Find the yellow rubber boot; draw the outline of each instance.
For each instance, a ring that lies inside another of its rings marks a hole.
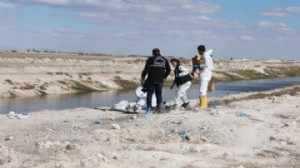
[[[202,109],[206,109],[208,106],[208,100],[206,96],[202,96],[204,97],[200,97],[200,108]]]

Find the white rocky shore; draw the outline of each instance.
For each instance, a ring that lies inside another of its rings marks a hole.
[[[107,168],[129,167],[134,168],[206,168],[254,168],[258,167],[297,168],[300,164],[300,92],[300,85],[280,90],[286,94],[278,96],[272,96],[272,91],[262,93],[271,95],[261,99],[243,100],[242,99],[254,93],[225,96],[217,101],[236,98],[241,100],[227,104],[215,107],[211,107],[206,110],[197,110],[174,112],[162,114],[155,114],[145,118],[141,114],[127,114],[114,111],[82,108],[59,111],[44,111],[33,113],[29,113],[30,119],[26,120],[9,119],[4,115],[0,115],[0,168],[78,168],[83,167],[92,168],[96,167]],[[179,136],[180,131],[186,131],[186,136]],[[288,89],[295,89],[293,93]]]
[[[129,88],[135,88],[138,82],[147,57],[103,56],[84,56],[72,55],[44,54],[0,53],[0,98],[6,98],[18,96],[26,96],[52,94],[59,94],[79,92],[98,91]],[[215,61],[215,69],[214,76],[220,80],[238,80],[247,79],[283,77],[287,76],[300,75],[300,61],[285,61],[271,60],[261,61],[239,60],[233,61]],[[191,60],[183,60],[189,67],[191,64]]]

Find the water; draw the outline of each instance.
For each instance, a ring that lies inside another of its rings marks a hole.
[[[20,113],[39,111],[46,109],[56,110],[69,109],[81,107],[86,107],[91,108],[99,106],[105,106],[114,104],[122,100],[126,100],[133,101],[136,99],[134,91],[108,91],[106,92],[99,92],[80,94],[54,95],[19,98],[5,99],[0,99],[0,113],[5,114],[10,111],[14,111]],[[296,83],[300,83],[300,77],[295,78],[290,78],[267,80],[241,81],[237,82],[221,83],[216,83],[216,91],[208,96],[211,97],[218,97],[223,96],[228,94],[232,94],[244,92],[257,91],[263,91],[288,86]],[[199,96],[199,85],[193,85],[188,92],[188,97],[191,99],[197,99]],[[175,90],[170,91],[169,88],[164,88],[163,96],[165,100],[172,100],[175,94]]]

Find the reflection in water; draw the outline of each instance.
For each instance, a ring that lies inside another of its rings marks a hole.
[[[105,92],[99,92],[80,94],[54,95],[29,97],[6,99],[2,99],[0,103],[0,113],[4,114],[10,111],[14,111],[19,113],[26,112],[39,111],[45,109],[57,110],[66,109],[76,108],[81,107],[89,107],[104,106],[111,105],[122,100],[126,100],[133,101],[136,99],[134,91],[109,91]],[[269,90],[286,86],[297,83],[300,83],[300,78],[291,78],[268,80],[242,81],[238,82],[222,83],[216,83],[216,91],[208,96],[212,97],[218,97],[230,94],[238,93],[242,92],[259,91]],[[188,97],[191,99],[195,99],[199,97],[198,85],[193,85],[188,92]],[[172,100],[175,94],[175,91],[171,91],[166,87],[164,90],[163,96],[165,100]]]

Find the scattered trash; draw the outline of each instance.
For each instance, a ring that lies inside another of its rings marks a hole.
[[[184,130],[181,131],[177,134],[182,137],[186,136],[187,134],[188,133]]]
[[[98,119],[99,120],[95,120],[93,123],[93,124],[100,125],[102,124],[102,120]]]
[[[137,98],[134,102],[130,102],[126,100],[123,100],[118,103],[113,105],[112,110],[124,111],[132,113],[132,112],[136,113],[139,110],[145,109],[146,107],[146,103],[147,93],[143,84],[141,84],[136,88],[135,93]],[[156,104],[156,101],[157,103],[155,95],[153,95],[152,100],[152,106],[154,107],[158,106]],[[99,109],[98,107],[97,109]]]
[[[21,120],[25,120],[29,119],[29,115],[27,114],[16,114],[16,118]]]
[[[188,141],[191,139],[190,136],[188,136],[186,131],[184,130],[181,131],[177,134],[184,139]]]
[[[215,107],[221,106],[221,103],[217,101],[213,102],[212,101],[212,106]]]
[[[12,111],[8,113],[7,116],[8,118],[12,119],[16,119],[16,113]]]
[[[25,114],[18,114],[12,111],[10,111],[7,115],[8,118],[13,119],[25,120],[29,119],[29,115],[24,113]]]
[[[118,103],[114,105],[113,105],[112,109],[114,110],[118,110],[125,111],[128,106],[129,106],[129,102],[127,100],[123,100]]]
[[[244,112],[240,112],[236,115],[239,117],[243,117],[245,115]]]
[[[121,129],[119,125],[117,124],[111,124],[111,129],[113,129],[117,130]]]

